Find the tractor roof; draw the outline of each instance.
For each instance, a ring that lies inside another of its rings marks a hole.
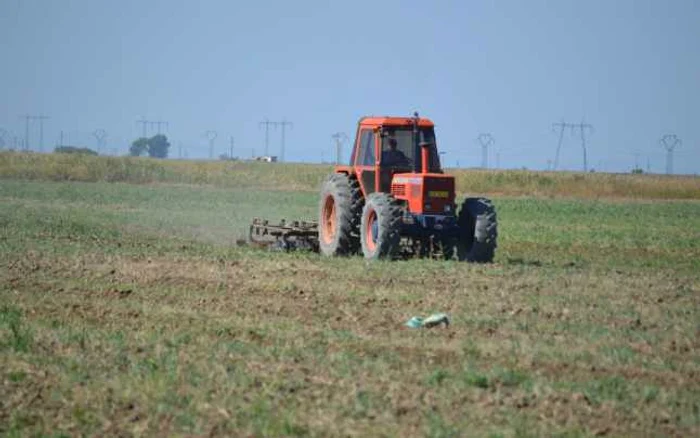
[[[371,127],[388,126],[392,126],[396,127],[401,126],[412,126],[414,118],[410,117],[377,116],[362,117],[358,123],[362,126]],[[422,127],[433,127],[434,123],[430,119],[424,118],[419,118],[418,125]]]

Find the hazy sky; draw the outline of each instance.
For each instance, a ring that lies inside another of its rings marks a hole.
[[[319,161],[333,157],[331,134],[342,130],[353,138],[358,118],[364,115],[408,115],[416,110],[435,121],[439,144],[447,165],[478,166],[482,158],[476,139],[480,132],[490,132],[496,140],[488,164],[499,167],[544,169],[554,157],[557,139],[551,123],[562,121],[593,124],[588,144],[589,166],[606,171],[628,171],[636,164],[660,173],[665,170],[665,153],[658,141],[663,134],[676,133],[684,143],[676,150],[674,168],[677,173],[700,173],[700,0],[644,0],[382,1],[348,1],[0,0],[0,126],[13,136],[24,137],[24,123],[19,114],[45,114],[45,150],[55,145],[62,129],[68,143],[95,147],[91,132],[100,127],[108,132],[107,149],[125,153],[129,144],[139,133],[138,118],[168,121],[173,157],[182,143],[190,158],[208,156],[206,130],[217,130],[216,154],[227,152],[230,136],[235,136],[234,156],[262,154],[265,139],[259,121],[288,119],[295,124],[287,132],[287,159],[297,161]],[[559,168],[582,169],[582,150],[579,134],[566,133]],[[270,153],[279,153],[280,131],[270,131]],[[30,143],[36,145],[39,124],[31,124]]]

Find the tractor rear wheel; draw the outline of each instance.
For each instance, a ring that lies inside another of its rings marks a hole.
[[[321,254],[328,256],[338,256],[356,253],[359,248],[359,220],[362,209],[362,199],[358,182],[344,174],[332,174],[324,183],[321,189],[319,209],[319,247]]]
[[[463,203],[458,215],[459,235],[456,246],[457,258],[462,261],[482,263],[492,262],[494,257],[497,244],[497,217],[495,209],[491,201],[485,198],[466,198]]]
[[[365,258],[370,259],[390,259],[398,255],[400,247],[400,232],[402,208],[398,201],[390,195],[385,193],[373,193],[367,198],[364,206],[360,228],[362,250]]]

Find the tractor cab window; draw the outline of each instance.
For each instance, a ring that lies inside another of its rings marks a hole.
[[[411,127],[405,128],[385,128],[382,134],[382,146],[381,163],[382,167],[410,171],[420,166],[421,157],[420,150],[416,151],[413,136],[413,131]],[[423,128],[419,130],[418,139],[418,143],[431,143],[429,157],[430,157],[429,170],[432,172],[440,172],[440,165],[435,142],[434,132],[432,128]]]
[[[375,162],[375,150],[374,146],[375,142],[375,134],[372,130],[366,129],[361,131],[360,137],[359,154],[356,161],[358,165],[370,166],[374,166]]]

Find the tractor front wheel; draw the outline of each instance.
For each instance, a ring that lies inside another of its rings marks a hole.
[[[357,252],[359,246],[358,227],[359,218],[362,206],[362,201],[359,189],[359,185],[356,180],[351,180],[346,174],[333,174],[323,184],[320,195],[319,214],[319,247],[321,254],[328,256],[348,255]]]
[[[496,212],[490,200],[483,198],[466,198],[463,203],[458,215],[459,235],[456,246],[458,260],[482,263],[492,262],[494,257],[497,244],[497,219]]]
[[[402,208],[396,199],[385,193],[372,193],[366,200],[362,215],[360,230],[360,237],[362,249],[365,259],[392,259],[399,253],[400,245],[400,232]]]

